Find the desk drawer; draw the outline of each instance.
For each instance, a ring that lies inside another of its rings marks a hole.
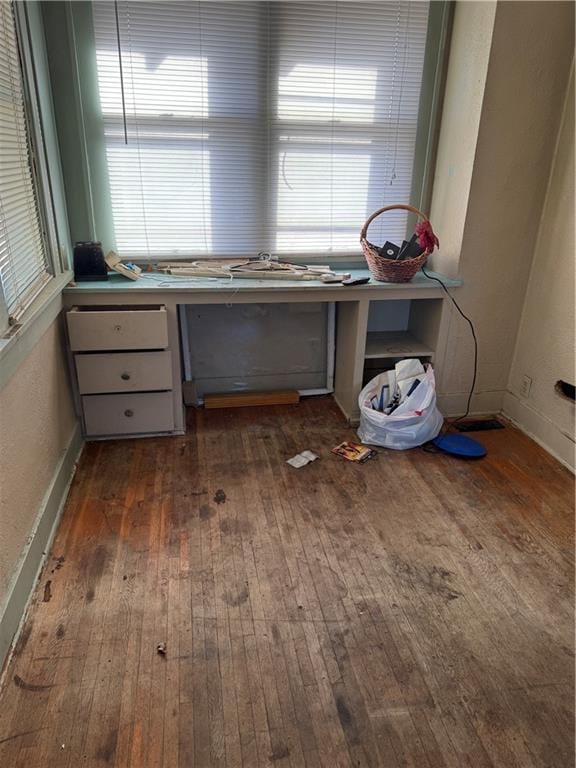
[[[67,314],[67,321],[71,351],[86,351],[144,349],[163,349],[168,347],[168,332],[166,307],[157,305],[131,306],[85,306],[73,307]]]
[[[172,392],[156,392],[154,393],[140,393],[101,395],[86,395],[82,397],[86,432],[87,436],[122,435],[159,432],[168,432],[174,429]]]
[[[172,370],[171,351],[92,354],[75,354],[75,360],[79,391],[82,394],[168,390],[172,389]]]

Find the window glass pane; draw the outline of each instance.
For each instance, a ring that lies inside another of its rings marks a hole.
[[[146,2],[118,0],[118,28],[113,2],[93,3],[99,89],[105,136],[116,242],[121,256],[136,257],[255,254],[263,250],[289,254],[359,253],[359,231],[365,219],[376,208],[393,202],[409,202],[428,15],[428,2]],[[369,233],[373,239],[403,239],[407,214],[399,211],[376,223]]]
[[[22,312],[49,278],[47,254],[42,231],[31,164],[29,139],[26,120],[24,90],[19,58],[15,23],[11,3],[3,1],[0,5],[0,243],[0,283],[9,314],[15,317]]]

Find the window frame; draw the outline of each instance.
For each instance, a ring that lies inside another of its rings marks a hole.
[[[33,189],[38,208],[41,236],[46,256],[47,279],[27,296],[24,308],[14,316],[10,316],[3,287],[0,283],[0,352],[5,348],[6,344],[25,323],[29,317],[36,316],[44,304],[48,304],[53,297],[54,279],[69,273],[62,237],[57,221],[47,148],[44,139],[43,116],[41,109],[36,66],[33,53],[33,44],[29,13],[26,3],[11,2],[10,7],[14,15],[16,36],[19,52],[27,135],[28,135]]]
[[[70,219],[85,223],[82,231],[72,228],[73,239],[86,239],[89,229],[93,238],[102,241],[105,251],[114,248],[114,236],[110,188],[107,177],[106,149],[104,141],[96,134],[95,127],[103,123],[100,109],[91,2],[67,3],[58,20],[58,3],[48,3],[45,12],[52,13],[51,24],[54,31],[51,43],[56,47],[56,29],[62,29],[63,14],[66,14],[69,50],[67,55],[72,58],[77,75],[75,84],[68,83],[61,77],[54,81],[54,94],[57,105],[71,102],[73,89],[77,103],[77,140],[74,144],[63,144],[63,160],[67,182],[73,168],[86,168],[86,194],[69,197],[69,204],[73,209]],[[428,27],[424,59],[424,66],[411,191],[409,202],[425,212],[429,207],[447,61],[454,4],[453,0],[436,0],[430,3]],[[361,253],[313,254],[302,252],[289,254],[292,261],[303,263],[330,263],[343,267],[365,264]],[[184,259],[191,258],[184,256],[134,259],[141,262]],[[415,222],[408,219],[408,228]],[[287,254],[277,253],[281,258]]]
[[[62,310],[62,291],[71,279],[70,258],[71,251],[67,208],[65,204],[64,186],[60,163],[60,155],[54,115],[46,45],[40,4],[14,3],[19,50],[22,60],[25,94],[27,119],[31,118],[32,141],[40,142],[35,147],[38,203],[43,216],[42,207],[48,203],[45,213],[51,220],[53,242],[47,254],[52,270],[51,275],[14,323],[10,323],[6,305],[0,285],[0,389],[5,386],[50,326],[56,321]]]

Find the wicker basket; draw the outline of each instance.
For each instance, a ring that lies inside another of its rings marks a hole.
[[[397,204],[384,207],[371,214],[363,226],[360,237],[361,244],[371,275],[375,280],[383,282],[400,283],[409,282],[424,265],[430,253],[429,249],[416,258],[401,260],[395,260],[386,258],[380,255],[376,247],[366,239],[368,228],[372,221],[381,214],[391,210],[402,209],[414,213],[421,219],[426,221],[428,217],[415,207],[405,204]]]

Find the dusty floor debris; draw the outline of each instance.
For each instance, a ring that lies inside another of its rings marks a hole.
[[[306,450],[287,460],[287,463],[296,468],[300,468],[314,461],[320,457],[310,450]]]

